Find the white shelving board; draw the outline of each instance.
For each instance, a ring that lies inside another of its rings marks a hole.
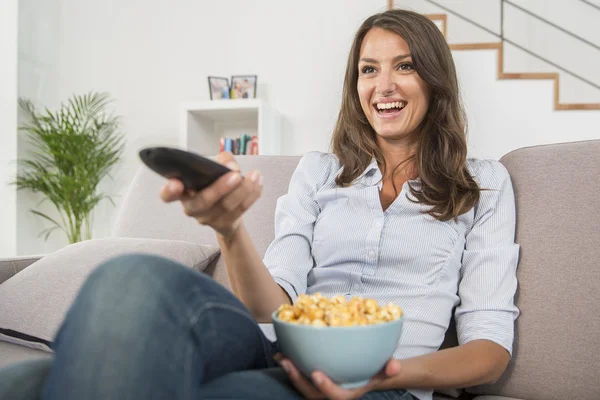
[[[180,122],[179,145],[183,148],[196,152],[202,155],[213,156],[219,152],[219,137],[230,137],[235,138],[244,133],[258,136],[259,155],[281,155],[281,145],[282,123],[280,115],[274,110],[263,99],[225,99],[200,102],[181,103],[180,108]]]

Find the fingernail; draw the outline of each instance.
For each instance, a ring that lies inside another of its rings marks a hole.
[[[323,381],[322,377],[318,374],[316,374],[313,376],[313,380],[316,385],[319,386],[321,385]]]
[[[228,161],[230,162],[226,163],[226,167],[233,170],[238,170],[239,168],[237,163],[233,161]]]
[[[290,372],[290,368],[287,362],[285,361],[283,361],[280,363],[282,367],[286,372],[287,373],[289,374]]]
[[[261,176],[259,172],[257,171],[252,171],[250,174],[249,178],[254,182],[257,183]]]
[[[227,184],[230,186],[232,186],[236,184],[240,181],[241,177],[240,177],[239,173],[235,173],[227,180]]]

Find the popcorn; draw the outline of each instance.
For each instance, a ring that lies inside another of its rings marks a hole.
[[[322,296],[319,292],[313,295],[301,294],[294,305],[284,304],[279,307],[277,315],[279,319],[285,322],[308,325],[319,327],[352,326],[361,326],[393,321],[404,315],[402,309],[397,305],[390,303],[385,306],[380,306],[375,299],[354,297],[348,301],[341,294],[330,299]]]

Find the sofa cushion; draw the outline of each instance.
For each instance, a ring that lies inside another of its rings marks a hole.
[[[0,341],[0,370],[6,366],[24,361],[48,358],[53,356],[48,352],[3,341]]]
[[[193,219],[184,215],[180,202],[165,203],[159,198],[159,193],[166,180],[144,165],[137,172],[119,209],[112,235],[116,237],[126,237],[189,240],[202,244],[217,245],[216,236],[211,228],[200,225]],[[274,213],[278,198],[287,192],[290,179],[300,159],[300,156],[235,156],[244,174],[255,169],[259,170],[264,178],[262,195],[244,215],[244,223],[259,254],[263,255],[274,237]]]
[[[496,385],[467,389],[473,393],[539,400],[572,399],[598,399],[600,392],[600,334],[600,314],[596,311],[600,300],[600,199],[600,140],[525,148],[508,154],[501,160],[511,175],[516,197],[517,223],[516,241],[521,247],[520,263],[517,271],[519,282],[516,303],[522,312],[516,323],[514,353],[508,369]]]
[[[490,396],[487,395],[483,396],[478,396],[473,399],[474,400],[524,400],[510,397],[498,396]]]
[[[109,258],[128,253],[143,253],[157,255],[172,259],[192,268],[202,271],[208,267],[220,253],[218,247],[196,244],[182,241],[124,238],[109,238],[92,240],[73,244],[43,258],[12,277],[0,285],[0,340],[18,344],[51,352],[50,345],[71,304],[88,275],[100,264]]]

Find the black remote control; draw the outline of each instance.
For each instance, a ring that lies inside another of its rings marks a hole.
[[[190,189],[195,191],[199,191],[209,186],[222,176],[232,170],[218,163],[207,158],[194,153],[174,148],[164,147],[149,147],[141,150],[139,153],[141,160],[150,168],[162,176],[169,179],[174,178],[179,179],[184,185],[186,189]]]

